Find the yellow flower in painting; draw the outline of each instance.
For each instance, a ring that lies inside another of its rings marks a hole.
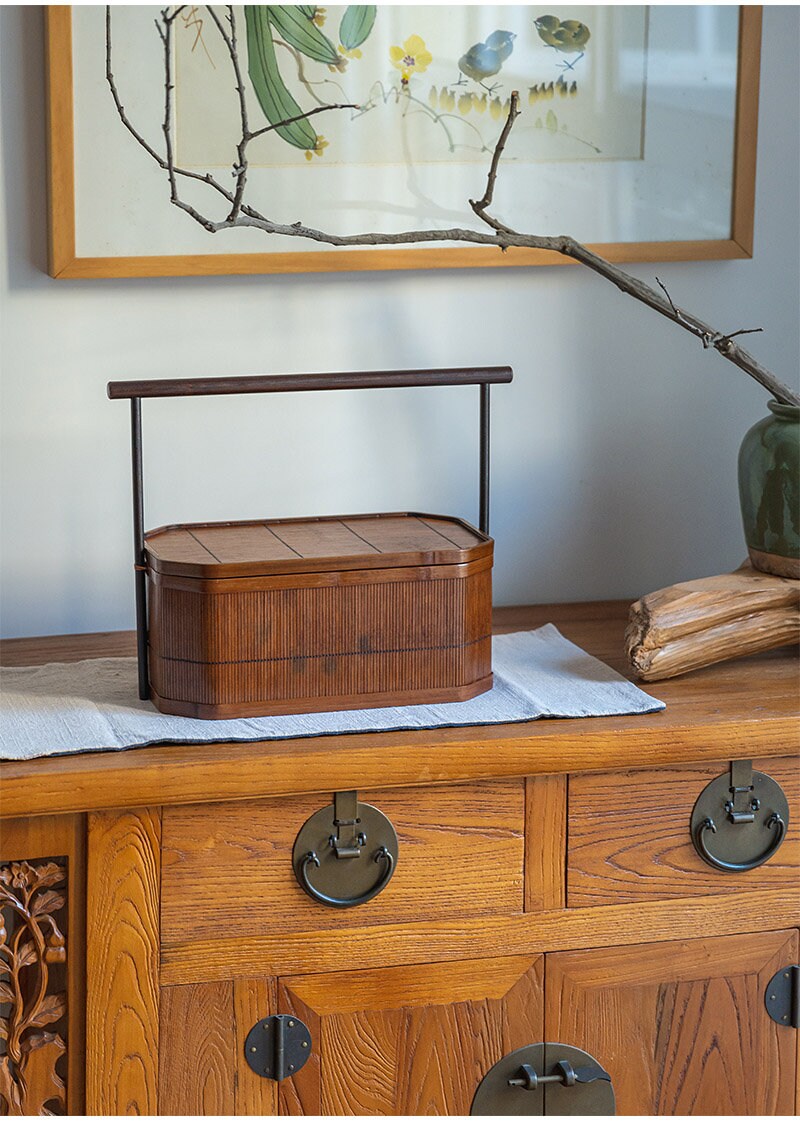
[[[326,141],[322,135],[318,135],[313,149],[306,150],[304,154],[307,161],[311,161],[313,155],[320,157],[322,156],[325,148],[329,146],[329,142]]]
[[[326,9],[322,7],[316,7],[311,20],[316,26],[320,28],[324,25],[326,18]]]
[[[423,40],[417,35],[412,35],[404,43],[402,47],[392,45],[389,50],[390,58],[393,66],[402,71],[402,82],[407,83],[412,73],[423,73],[432,61],[432,56],[427,49]]]
[[[474,97],[473,104],[477,113],[485,113],[487,106],[487,95],[485,92],[480,98]]]
[[[340,44],[338,47],[338,52],[343,56],[350,59],[358,59],[362,58],[362,51],[358,48],[347,49]]]
[[[438,104],[438,93],[436,87],[432,86],[428,97],[428,101],[430,106],[435,110]]]
[[[465,93],[460,96],[458,102],[458,107],[461,114],[465,115],[471,111],[473,101],[473,97],[472,93]]]
[[[491,116],[495,120],[499,120],[503,114],[503,107],[502,103],[498,97],[494,97],[491,102],[489,107]]]
[[[456,102],[455,94],[446,87],[442,87],[439,96],[439,109],[442,111],[452,112],[455,108]]]

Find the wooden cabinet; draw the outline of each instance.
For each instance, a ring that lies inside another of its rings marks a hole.
[[[529,1044],[558,1042],[587,1051],[611,1075],[619,1114],[787,1114],[798,1108],[798,1030],[768,1016],[765,994],[771,979],[800,958],[800,775],[795,660],[778,651],[653,687],[668,708],[652,715],[248,744],[160,747],[4,764],[0,881],[15,972],[28,971],[28,995],[6,987],[1,1011],[10,1042],[0,1049],[0,1111],[186,1115],[465,1115],[484,1076],[505,1055]],[[365,905],[343,910],[321,906],[302,891],[292,869],[292,843],[304,821],[340,791],[355,790],[392,820],[399,839],[397,870],[385,890]],[[734,875],[709,867],[694,851],[688,822],[697,794],[736,759],[747,759],[781,783],[790,805],[786,840],[763,867]],[[14,866],[25,861],[59,877],[44,905],[55,925],[46,970],[18,963],[27,953],[13,909]],[[507,613],[508,630],[554,619],[569,638],[621,669],[623,611],[588,607]],[[251,1070],[246,1041],[252,1028],[272,1016],[303,1021],[310,1031],[309,1059],[280,1083]],[[102,640],[89,638],[58,647],[42,639],[41,660],[104,653]],[[545,1108],[542,1091],[519,1087],[519,1110]],[[18,662],[27,650],[7,645]]]

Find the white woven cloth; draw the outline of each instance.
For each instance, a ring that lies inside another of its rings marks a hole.
[[[0,669],[0,758],[17,760],[92,750],[111,750],[165,743],[243,742],[349,733],[526,722],[543,717],[577,717],[651,713],[665,708],[664,703],[648,695],[607,666],[563,637],[552,623],[535,630],[493,637],[493,689],[469,701],[349,711],[208,721],[160,714],[150,702],[138,700],[136,661],[132,658],[109,658]]]

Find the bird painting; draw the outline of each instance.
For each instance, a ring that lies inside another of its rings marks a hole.
[[[461,74],[478,83],[491,94],[496,89],[498,84],[487,86],[485,80],[499,73],[503,64],[511,55],[516,35],[510,31],[496,30],[490,34],[484,42],[475,44],[459,59],[458,66]],[[464,78],[460,78],[458,84],[464,84]]]
[[[589,28],[583,22],[573,19],[561,21],[555,15],[543,15],[534,21],[540,39],[547,45],[564,55],[578,54],[578,57],[571,62],[565,58],[560,64],[563,70],[573,70],[575,65],[584,55],[584,49],[591,36]]]

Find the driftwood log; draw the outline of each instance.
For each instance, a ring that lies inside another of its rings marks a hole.
[[[645,681],[665,679],[724,660],[768,650],[800,641],[800,581],[763,574],[746,564],[736,572],[677,584],[646,595],[632,605],[625,637],[626,652],[636,676]]]

